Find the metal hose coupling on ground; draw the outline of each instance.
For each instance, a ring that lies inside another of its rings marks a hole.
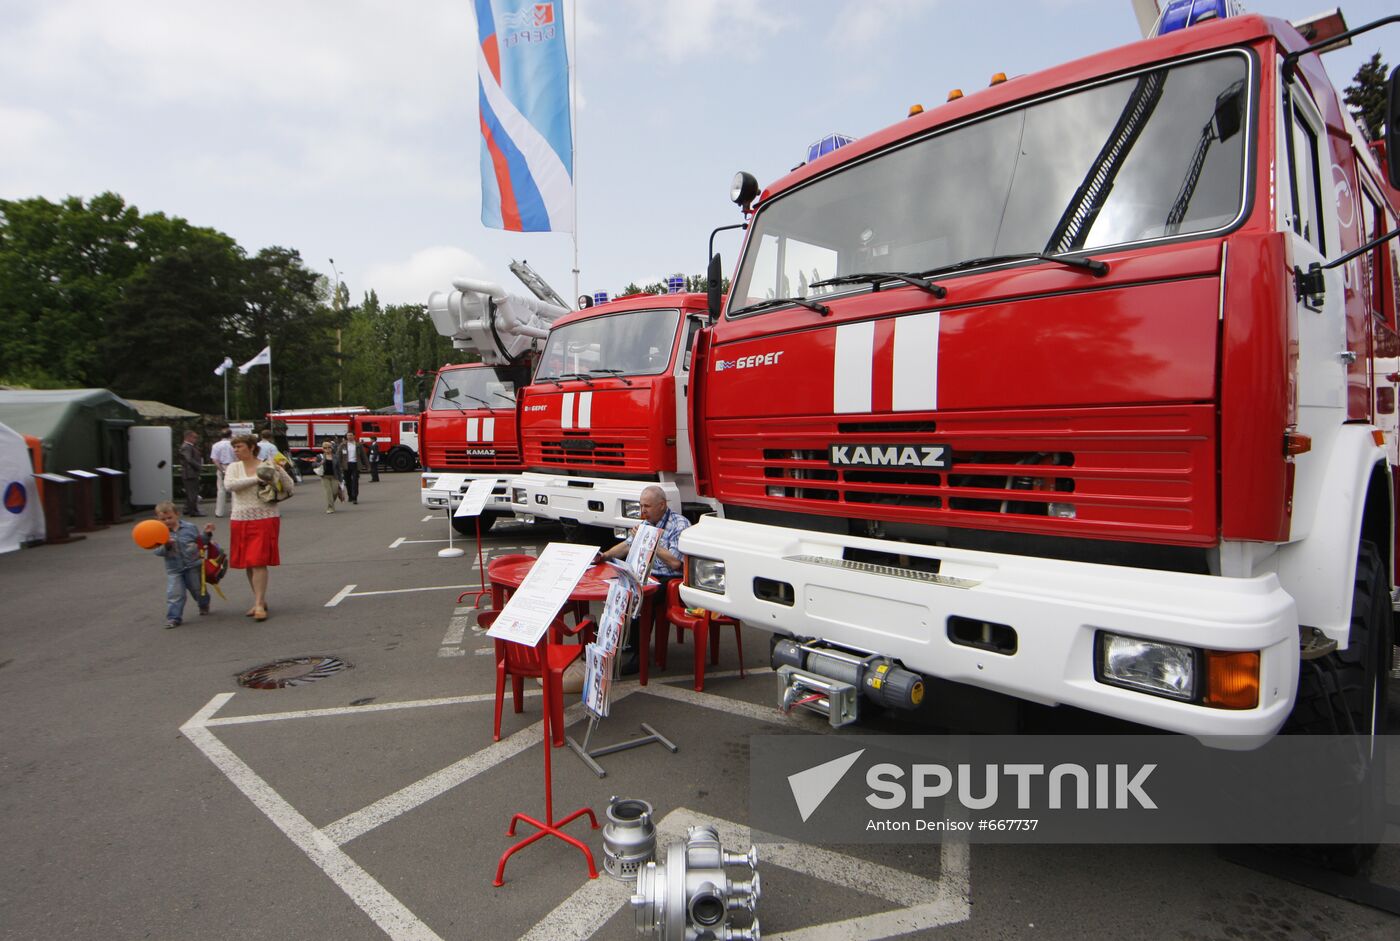
[[[667,845],[664,860],[647,862],[637,873],[637,892],[632,898],[638,935],[669,941],[760,941],[760,927],[755,908],[761,892],[756,846],[743,855],[722,849],[717,829],[709,824],[689,828],[687,839]],[[738,883],[729,878],[724,867],[747,865],[752,879]],[[736,912],[739,920],[747,925],[734,926]]]

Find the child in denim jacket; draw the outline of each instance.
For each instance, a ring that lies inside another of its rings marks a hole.
[[[155,515],[173,534],[164,545],[155,548],[155,554],[164,557],[167,579],[167,628],[177,628],[182,622],[186,591],[196,599],[201,616],[210,612],[210,596],[201,579],[202,564],[200,531],[190,522],[181,518],[173,502],[166,501],[155,506]],[[204,528],[204,537],[211,537],[216,527],[211,523]]]

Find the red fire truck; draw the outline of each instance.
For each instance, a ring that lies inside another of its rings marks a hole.
[[[752,222],[722,316],[696,339],[691,395],[698,483],[725,511],[686,530],[680,544],[689,561],[683,599],[775,632],[774,660],[788,700],[825,713],[834,725],[856,720],[861,700],[912,707],[930,676],[1046,705],[1063,704],[1234,748],[1254,747],[1285,727],[1365,732],[1380,727],[1391,656],[1397,444],[1397,290],[1396,195],[1398,78],[1390,76],[1389,167],[1383,172],[1306,38],[1290,23],[1258,16],[1223,17],[1004,82],[917,115],[800,167],[759,194],[752,177],[739,175],[735,194]]]
[[[452,339],[456,348],[478,353],[483,362],[442,366],[418,425],[422,466],[421,501],[426,508],[445,510],[456,506],[472,481],[486,475],[495,481],[484,516],[491,519],[511,514],[508,481],[521,471],[516,391],[527,383],[541,342],[548,334],[548,324],[568,313],[567,309],[546,301],[508,294],[496,283],[457,278],[452,292],[433,292],[427,305],[437,332]],[[435,487],[443,473],[466,474],[465,482],[451,492]],[[453,526],[466,534],[476,521],[453,518]]]
[[[521,435],[526,472],[510,482],[512,505],[517,517],[559,520],[565,527],[588,526],[624,531],[640,521],[640,491],[651,484],[662,488],[672,509],[696,517],[714,506],[696,495],[688,435],[685,390],[690,378],[690,342],[704,320],[706,296],[674,292],[668,295],[634,295],[572,313],[553,324],[532,384],[521,392]]]
[[[267,413],[266,417],[276,434],[282,428],[286,436],[289,456],[298,461],[304,471],[309,471],[314,458],[320,451],[322,442],[332,439],[340,440],[348,433],[356,430],[355,423],[359,417],[371,414],[369,409],[360,406],[286,410]]]
[[[417,466],[419,445],[418,418],[412,415],[370,413],[356,416],[354,420],[354,432],[358,440],[372,442],[379,452],[381,463],[396,472],[409,472]]]

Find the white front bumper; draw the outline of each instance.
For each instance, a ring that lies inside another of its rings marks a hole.
[[[523,491],[523,501],[513,502],[512,507],[517,516],[530,516],[555,520],[566,519],[586,525],[615,529],[631,529],[639,524],[639,516],[625,516],[622,511],[622,500],[638,502],[643,489],[653,485],[661,488],[671,509],[679,513],[682,508],[680,491],[674,483],[663,482],[558,476],[538,473],[528,473],[513,478],[510,483],[511,491]]]
[[[437,472],[423,472],[420,481],[420,501],[422,506],[430,510],[445,510],[449,508],[455,509],[461,503],[462,497],[472,482],[491,475],[475,475],[469,476],[458,491],[450,494],[446,491],[433,489],[433,485],[441,474]],[[485,506],[486,511],[509,513],[511,509],[508,484],[511,477],[490,477],[494,481],[492,493]]]
[[[725,563],[725,595],[683,587],[682,599],[774,632],[819,639],[895,658],[911,670],[1047,704],[1065,704],[1206,740],[1221,736],[1238,737],[1208,744],[1255,748],[1280,728],[1292,706],[1298,671],[1298,628],[1294,601],[1271,573],[1244,580],[979,552],[813,532],[708,517],[681,533],[681,552]],[[1250,710],[1216,709],[1132,691],[1099,682],[1095,675],[1095,635],[1099,630],[1213,650],[1261,651],[1260,705]],[[1008,655],[952,642],[947,627],[951,615],[1011,626],[1016,631],[1017,649]],[[937,580],[876,572],[873,567],[841,562],[845,547],[940,560]],[[795,603],[789,606],[754,596],[755,577],[791,584]]]

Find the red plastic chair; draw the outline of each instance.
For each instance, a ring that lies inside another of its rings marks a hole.
[[[499,639],[495,640],[496,680],[493,736],[499,742],[506,678],[511,677],[514,710],[517,714],[523,712],[523,682],[525,678],[540,678],[550,684],[551,713],[550,720],[553,744],[557,748],[564,744],[563,700],[562,680],[564,671],[584,654],[583,644],[565,645],[557,643],[556,639],[595,629],[594,621],[588,620],[571,629],[558,616],[550,627],[545,640],[535,648]],[[478,625],[487,630],[499,614],[497,610],[478,614]]]
[[[679,593],[681,579],[674,579],[669,583],[667,591],[667,617],[676,628],[678,633],[683,629],[692,631],[694,650],[694,689],[702,692],[704,687],[705,653],[707,646],[711,665],[718,663],[720,633],[717,627],[734,626],[741,679],[744,675],[741,623],[733,618],[716,614],[707,610],[701,615],[688,614]],[[658,665],[665,670],[667,663],[669,632],[664,629],[658,632],[657,643],[659,648],[657,652]]]

